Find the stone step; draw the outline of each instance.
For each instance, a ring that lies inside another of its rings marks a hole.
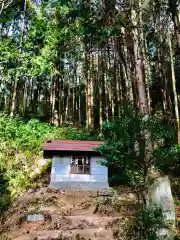
[[[17,238],[12,238],[12,240],[82,240],[80,239],[87,240],[91,239],[104,240],[110,240],[114,239],[113,236],[113,230],[111,229],[101,228],[98,228],[94,229],[82,229],[84,230],[77,229],[69,231],[55,230],[57,231],[41,231],[34,233],[23,235]]]
[[[65,216],[51,215],[52,221],[49,226],[48,229],[51,230],[65,230],[82,229],[95,228],[100,227],[104,227],[108,228],[110,226],[114,225],[119,222],[121,218],[119,217],[108,217],[92,216],[84,215],[86,216],[81,215],[75,216]]]
[[[51,214],[51,215],[46,221],[43,217],[44,226],[45,229],[52,230],[66,230],[81,229],[88,228],[107,227],[112,226],[112,224],[115,224],[119,222],[121,218],[119,217],[104,217],[93,215],[84,215],[68,216],[64,216],[56,214]],[[33,222],[35,226],[36,225],[37,225],[37,229],[40,221],[38,220],[40,219],[35,216],[39,216],[39,214],[35,214],[37,215],[28,215],[28,218],[24,218],[24,220],[21,227],[23,228],[25,226],[32,225]],[[42,230],[43,226],[43,225],[39,225],[39,226]],[[42,213],[41,215],[44,216]]]
[[[112,194],[113,191],[112,188],[110,188],[108,183],[106,182],[85,182],[67,181],[63,181],[59,182],[51,182],[49,186],[47,186],[51,189],[59,190],[64,189],[83,191],[85,190],[90,191],[96,190],[105,192]]]
[[[44,231],[53,232],[63,231],[64,232],[69,232],[77,230],[78,231],[95,231],[98,229],[102,228],[108,230],[112,230],[110,229],[115,228],[119,225],[121,218],[117,217],[109,217],[87,216],[77,215],[79,216],[65,216],[54,215],[52,218],[51,222],[45,222],[42,224],[38,222],[25,222],[21,224],[19,229],[11,232],[11,239],[21,239],[21,238],[17,238],[22,235],[22,240],[23,239],[33,239],[32,236],[36,235],[36,232]],[[29,231],[28,233],[27,235],[27,231]]]

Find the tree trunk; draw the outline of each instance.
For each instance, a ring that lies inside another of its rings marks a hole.
[[[11,111],[10,116],[13,117],[15,113],[16,107],[16,101],[17,91],[17,87],[18,81],[16,76],[13,88],[12,101],[11,107]]]
[[[176,87],[176,82],[174,66],[174,61],[172,45],[171,40],[171,36],[169,28],[168,31],[168,39],[170,55],[171,68],[172,80],[172,84],[174,100],[175,116],[176,120],[177,134],[177,143],[180,144],[180,129],[179,112],[178,103]]]
[[[140,106],[139,106],[141,111],[144,115],[148,115],[148,104],[146,92],[145,83],[145,76],[144,71],[143,56],[141,50],[142,48],[139,37],[138,29],[136,27],[133,32],[134,42],[134,52],[135,64],[136,76],[136,80],[139,97],[139,102]],[[136,12],[134,11],[132,11],[132,15],[135,15],[133,18],[137,17],[135,16]]]
[[[148,49],[147,47],[147,43],[143,32],[142,36],[142,40],[144,45],[143,49],[143,53],[145,61],[144,60],[145,67],[146,83],[147,98],[148,104],[148,108],[150,114],[151,111],[151,103],[150,88],[152,82],[151,73],[151,63],[149,57]]]
[[[162,104],[162,110],[164,115],[168,114],[167,113],[167,103],[166,90],[164,86],[166,85],[164,84],[165,76],[163,66],[163,61],[164,61],[163,57],[163,53],[161,48],[162,40],[160,36],[157,40],[157,66],[158,74],[160,77],[161,92]]]
[[[19,57],[22,53],[22,48],[24,37],[25,24],[26,8],[26,0],[24,0],[24,9],[22,17],[21,30],[20,40],[19,49]],[[16,100],[17,94],[18,78],[16,75],[15,80],[14,86],[13,90],[12,99],[11,111],[10,116],[13,117],[15,113],[16,107],[17,98]]]
[[[23,116],[25,116],[26,112],[27,102],[28,98],[27,85],[27,79],[25,79],[24,87],[23,100]]]
[[[177,44],[180,51],[180,26],[179,15],[177,7],[178,9],[178,0],[169,0],[169,11],[171,12],[172,20],[174,25],[175,35],[177,40]]]
[[[140,34],[141,36],[140,31],[142,31],[142,26],[138,25],[140,24],[139,18],[141,9],[139,7],[140,3],[139,0],[137,0],[136,2],[135,0],[134,8],[131,13],[133,26],[133,34],[134,54],[135,63],[136,81],[138,91],[139,101],[139,108],[141,112],[144,117],[144,120],[147,121],[149,116],[148,108],[147,93],[146,95],[145,78],[144,67],[142,49],[142,44]],[[150,132],[146,129],[142,137],[144,138],[145,142],[145,153],[143,165],[144,170],[144,174],[145,186],[147,183],[149,172],[151,165],[152,149],[151,136]]]
[[[85,84],[86,100],[86,124],[87,128],[92,128],[92,97],[93,99],[92,92],[92,79],[90,79],[90,75],[89,71],[90,65],[90,55],[89,51],[88,46],[85,46],[85,66],[84,70],[85,80]]]

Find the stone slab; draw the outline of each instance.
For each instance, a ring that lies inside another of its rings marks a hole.
[[[47,187],[54,189],[70,189],[87,190],[95,190],[112,189],[109,186],[109,184],[105,182],[72,182],[62,181],[60,182],[51,182],[49,186]]]
[[[63,194],[69,196],[76,196],[91,197],[97,197],[98,195],[98,191],[96,190],[86,190],[82,189],[84,190],[78,189],[65,189],[67,190],[63,190]]]
[[[153,184],[149,187],[147,197],[147,206],[152,209],[157,207],[162,209],[163,219],[164,224],[169,228],[165,228],[162,226],[157,233],[157,239],[169,240],[173,240],[174,238],[174,232],[176,216],[175,210],[175,206],[172,194],[171,189],[170,181],[168,176],[165,176],[155,179]]]
[[[27,221],[30,222],[34,222],[45,221],[45,218],[43,214],[29,214],[27,217]]]
[[[164,177],[157,178],[151,186],[149,187],[147,197],[147,203],[148,207],[159,207],[162,209],[165,220],[175,222],[176,216],[175,210],[175,206],[171,190],[170,180],[169,180],[168,176],[164,176]]]

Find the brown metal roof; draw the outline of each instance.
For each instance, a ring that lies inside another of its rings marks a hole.
[[[91,141],[73,140],[53,140],[51,141],[47,141],[44,145],[44,151],[48,152],[49,151],[62,151],[62,152],[66,151],[75,152],[98,152],[93,149],[96,148],[103,144],[105,142],[101,141]]]

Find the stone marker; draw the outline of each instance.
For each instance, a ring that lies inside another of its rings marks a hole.
[[[165,224],[166,223],[167,223],[167,228],[166,226],[158,231],[158,234],[159,238],[157,239],[170,240],[174,239],[173,236],[173,228],[175,225],[176,216],[175,211],[175,207],[173,197],[172,195],[170,182],[168,176],[163,176],[165,177],[160,177],[154,180],[154,183],[149,187],[147,197],[147,207],[151,208],[157,207],[162,209],[163,216]]]
[[[29,214],[27,217],[27,221],[31,222],[44,221],[45,221],[45,218],[43,214]]]

